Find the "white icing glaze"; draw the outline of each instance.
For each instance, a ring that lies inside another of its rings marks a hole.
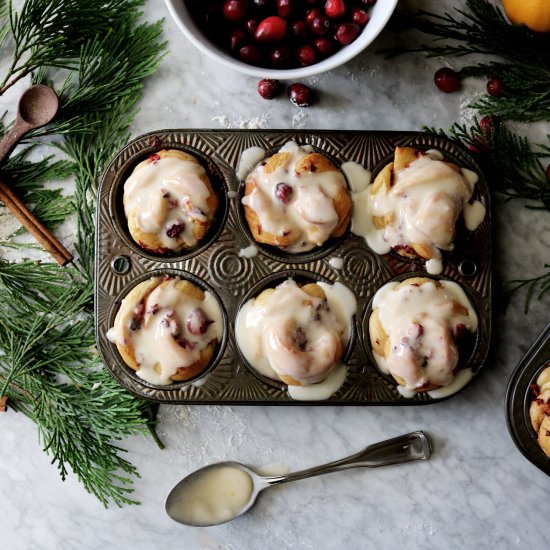
[[[243,181],[250,172],[260,161],[264,159],[266,152],[263,148],[257,147],[250,147],[243,151],[240,158],[239,163],[236,174],[239,180],[239,181]]]
[[[177,251],[181,250],[183,242],[186,248],[198,243],[193,233],[194,223],[206,224],[212,217],[213,213],[209,211],[207,200],[210,196],[210,192],[201,178],[205,176],[205,169],[199,164],[173,157],[166,157],[144,165],[135,170],[124,184],[124,205],[126,218],[132,217],[136,225],[142,232],[157,234],[164,247]],[[174,225],[184,223],[183,229],[176,237],[169,237],[167,233]]]
[[[443,269],[443,264],[441,259],[433,258],[425,262],[426,267],[426,271],[430,274],[435,275],[437,275],[441,273]]]
[[[259,250],[256,246],[252,245],[249,246],[245,248],[241,249],[240,249],[238,254],[240,257],[249,258],[255,257],[258,254]]]
[[[373,353],[379,368],[384,372],[393,374],[404,380],[406,387],[413,390],[432,385],[446,386],[452,382],[458,361],[458,351],[453,338],[453,332],[458,326],[471,332],[476,331],[478,324],[477,316],[470,302],[458,284],[448,281],[440,281],[441,287],[430,281],[421,285],[409,284],[396,288],[399,283],[391,282],[383,286],[375,295],[373,302],[373,309],[377,309],[381,325],[389,340],[386,357]]]
[[[445,397],[450,396],[456,393],[464,387],[473,377],[472,368],[466,368],[458,371],[452,382],[448,385],[444,387],[434,390],[427,392],[429,396],[435,399],[439,399]]]
[[[250,365],[263,375],[278,381],[277,373],[291,377],[304,385],[316,384],[326,379],[337,363],[336,351],[339,341],[343,347],[349,341],[351,330],[351,320],[356,309],[356,300],[350,290],[340,283],[333,284],[317,283],[325,291],[326,299],[314,297],[304,292],[293,279],[288,279],[281,284],[268,295],[263,294],[246,302],[238,313],[235,325],[236,340],[239,348]]]
[[[338,270],[342,269],[343,265],[344,262],[342,258],[338,257],[334,257],[329,260],[329,265],[335,269]]]
[[[482,222],[486,211],[479,201],[469,204],[478,176],[473,172],[464,168],[458,172],[440,160],[442,156],[438,151],[430,150],[407,167],[394,173],[392,186],[388,192],[371,193],[373,186],[353,196],[354,212],[351,229],[353,233],[364,237],[371,248],[378,254],[386,254],[394,247],[403,247],[418,244],[428,250],[431,258],[440,259],[442,250],[452,250],[457,217],[463,212],[467,229],[474,230]],[[385,226],[379,229],[374,226],[373,217],[385,218]]]
[[[208,525],[222,523],[235,517],[250,500],[253,489],[253,483],[251,477],[241,469],[228,465],[206,469],[187,482],[185,489],[178,500],[172,501],[170,509],[172,517],[186,523],[194,525]]]
[[[153,384],[166,385],[173,382],[170,377],[180,368],[190,367],[199,360],[200,352],[214,339],[219,341],[223,328],[223,318],[217,299],[209,292],[204,292],[204,300],[198,300],[183,293],[175,287],[177,279],[171,279],[165,284],[157,286],[134,310],[128,310],[125,315],[120,312],[115,319],[114,327],[109,330],[110,336],[121,346],[129,345],[139,366],[136,374],[144,380]],[[202,311],[208,321],[206,331],[202,334],[192,334],[189,329],[189,320]]]
[[[232,199],[236,197],[238,192],[231,190],[227,192],[227,197],[230,199]]]
[[[288,142],[278,152],[288,154],[287,160],[270,173],[266,173],[264,163],[259,164],[249,175],[246,181],[253,181],[255,185],[253,191],[242,199],[243,204],[250,207],[257,215],[263,230],[276,236],[284,237],[288,235],[292,235],[292,244],[285,247],[285,251],[293,253],[307,251],[324,243],[340,222],[332,200],[342,188],[346,188],[346,181],[341,171],[296,173],[296,166],[304,157],[314,151],[310,146],[299,146],[294,142]],[[284,183],[290,190],[284,203],[277,195],[277,187]]]
[[[302,401],[318,401],[325,400],[329,398],[340,389],[346,379],[347,373],[347,369],[345,365],[341,364],[335,367],[329,374],[326,379],[316,384],[305,386],[288,386],[288,393],[292,399]]]
[[[370,182],[371,178],[371,172],[367,170],[360,164],[355,162],[350,161],[341,165],[341,170],[345,175],[352,193],[358,193],[366,189]]]

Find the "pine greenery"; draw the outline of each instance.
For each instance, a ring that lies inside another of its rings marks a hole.
[[[64,479],[72,471],[89,491],[105,505],[133,503],[131,483],[138,474],[134,466],[122,457],[123,451],[115,443],[131,434],[142,433],[147,429],[148,407],[121,388],[101,365],[94,347],[93,314],[93,268],[94,216],[97,180],[110,158],[129,139],[129,125],[133,121],[145,78],[155,71],[165,46],[160,40],[161,23],[139,24],[141,0],[27,0],[18,11],[11,2],[0,4],[0,56],[12,59],[7,75],[0,75],[0,95],[6,93],[17,81],[30,75],[33,81],[49,83],[64,74],[62,84],[56,87],[62,106],[54,124],[31,135],[31,144],[0,169],[0,177],[15,188],[52,229],[72,213],[77,219],[77,259],[71,267],[61,268],[54,264],[29,261],[11,263],[0,259],[0,397],[8,396],[10,407],[25,414],[36,423],[41,443]],[[38,139],[47,135],[54,136],[54,145],[71,160],[56,160],[57,154],[38,161],[27,160]],[[75,192],[70,198],[59,191],[44,187],[44,183],[62,180],[70,176],[75,179]],[[36,247],[9,239],[2,244],[26,250]],[[6,130],[0,124],[0,135]]]

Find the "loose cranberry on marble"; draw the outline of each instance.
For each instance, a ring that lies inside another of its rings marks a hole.
[[[256,30],[254,35],[256,40],[259,42],[274,42],[282,39],[286,33],[287,27],[286,21],[280,17],[276,16],[270,16],[261,21]]]
[[[309,32],[309,26],[305,21],[299,20],[293,22],[291,28],[292,34],[296,39],[303,40],[307,39]]]
[[[460,78],[457,72],[450,68],[445,67],[438,70],[434,75],[434,82],[439,90],[445,93],[451,93],[457,91],[460,87]]]
[[[288,17],[292,14],[294,7],[294,0],[277,0],[276,4],[277,6],[277,12],[280,17]]]
[[[246,17],[248,9],[247,2],[246,0],[225,0],[223,7],[223,12],[224,16],[227,20],[235,22],[243,19]]]
[[[292,186],[282,182],[277,184],[275,191],[275,195],[283,204],[287,204],[290,202],[293,192]]]
[[[189,313],[187,320],[187,328],[190,334],[197,336],[203,334],[207,331],[209,323],[205,313],[202,309],[198,308]]]
[[[258,92],[262,98],[270,100],[276,97],[281,91],[281,86],[280,81],[272,79],[262,79],[258,84]]]
[[[239,58],[244,62],[249,64],[256,65],[260,64],[262,57],[261,51],[259,49],[255,44],[249,44],[244,46],[239,49]]]
[[[315,39],[314,43],[315,47],[319,53],[323,57],[328,57],[334,53],[337,47],[336,43],[332,40],[325,37]]]
[[[182,232],[185,228],[185,223],[183,222],[177,222],[169,226],[166,230],[166,235],[171,238],[177,238]]]
[[[300,107],[309,107],[313,101],[313,94],[312,90],[308,87],[300,83],[296,83],[289,86],[288,91],[288,96],[291,102]]]
[[[351,43],[360,35],[361,29],[358,24],[352,23],[343,23],[338,26],[335,34],[335,38],[339,43],[343,45],[347,45]]]
[[[359,8],[354,8],[352,11],[352,22],[359,25],[359,26],[363,27],[369,22],[370,18],[369,13],[363,9]]]
[[[318,36],[323,36],[327,34],[330,29],[330,22],[328,18],[324,16],[321,16],[316,18],[312,21],[310,26],[312,33]]]
[[[312,46],[308,45],[302,45],[297,51],[297,57],[298,61],[301,66],[307,66],[311,65],[315,63],[317,59],[316,50]]]
[[[333,19],[339,19],[343,17],[346,13],[346,2],[343,0],[327,0],[325,3],[324,10],[327,16]]]
[[[504,84],[502,80],[498,78],[492,78],[488,80],[486,87],[488,94],[494,97],[498,97],[501,96],[504,88]]]

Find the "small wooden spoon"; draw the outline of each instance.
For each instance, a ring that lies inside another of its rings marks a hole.
[[[57,96],[53,89],[44,85],[33,85],[22,94],[19,102],[17,115],[13,126],[0,143],[0,165],[4,162],[24,135],[31,130],[41,127],[52,121],[58,111],[59,101]],[[8,186],[0,181],[0,199],[48,252],[52,254],[55,260],[62,266],[70,262],[73,258],[69,251],[46,229],[40,221],[26,206]]]

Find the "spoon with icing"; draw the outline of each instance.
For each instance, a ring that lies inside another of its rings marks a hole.
[[[179,482],[168,495],[165,505],[166,512],[174,521],[191,526],[209,526],[221,524],[232,520],[244,514],[254,505],[258,496],[264,489],[281,484],[357,467],[376,467],[428,459],[431,453],[431,445],[427,435],[420,430],[391,439],[370,445],[358,453],[346,458],[320,466],[285,475],[261,476],[248,467],[236,462],[226,462],[216,463],[196,471]]]

